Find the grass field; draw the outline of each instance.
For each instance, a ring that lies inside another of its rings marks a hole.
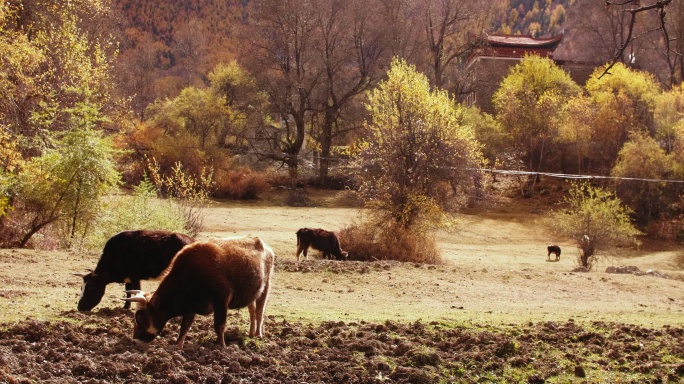
[[[547,208],[538,206],[533,200],[516,201],[516,206],[503,202],[460,215],[460,226],[452,232],[439,232],[437,238],[445,263],[435,266],[394,263],[383,265],[367,265],[318,260],[319,255],[314,250],[309,261],[295,262],[296,230],[301,227],[321,227],[336,231],[357,220],[360,210],[354,207],[333,207],[343,200],[342,193],[310,192],[318,207],[296,208],[279,205],[278,194],[256,202],[214,202],[205,209],[205,228],[198,238],[244,235],[259,235],[276,251],[278,267],[267,313],[275,317],[311,321],[338,320],[412,320],[468,321],[498,324],[545,320],[564,321],[568,319],[618,321],[646,325],[679,324],[683,322],[684,294],[680,260],[684,258],[684,251],[678,244],[661,242],[648,244],[640,249],[617,249],[604,254],[594,271],[587,273],[573,272],[577,250],[571,243],[554,237],[543,214]],[[80,292],[80,279],[71,274],[95,267],[99,252],[64,252],[25,250],[0,250],[0,276],[4,284],[0,291],[0,321],[16,321],[29,317],[50,319],[74,308]],[[634,265],[643,270],[656,270],[673,278],[611,274],[603,272],[608,265]],[[123,286],[112,283],[100,306],[118,307]],[[559,243],[564,250],[560,261],[547,262],[546,247],[548,243]],[[143,282],[143,289],[154,289],[156,282]]]

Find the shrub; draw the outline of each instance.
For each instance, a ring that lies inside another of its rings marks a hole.
[[[294,189],[289,191],[284,201],[284,205],[291,207],[312,207],[317,206],[308,195],[305,189]]]
[[[619,198],[599,187],[595,187],[586,182],[574,184],[565,198],[566,208],[553,213],[551,217],[556,232],[570,239],[576,243],[580,251],[578,257],[578,265],[589,271],[596,264],[598,253],[610,245],[622,242],[638,244],[637,236],[641,234],[632,224],[630,217],[631,210],[623,205]]]
[[[354,224],[343,229],[340,233],[342,248],[349,253],[349,260],[365,261],[388,260],[407,262],[433,264],[441,264],[443,261],[437,247],[435,239],[428,235],[421,234],[405,229],[399,225],[376,225],[369,223],[363,224]]]
[[[173,167],[170,174],[166,175],[160,173],[159,167],[154,160],[148,166],[148,171],[150,174],[150,181],[154,186],[159,196],[168,198],[184,217],[184,224],[185,232],[191,236],[195,236],[201,231],[203,223],[203,214],[201,208],[208,198],[212,182],[213,174],[212,170],[207,171],[203,170],[198,178],[185,171],[179,162]]]
[[[215,174],[212,196],[217,198],[248,199],[256,199],[264,192],[270,189],[270,185],[266,180],[265,176],[248,168],[240,168],[227,170],[221,169],[217,170]]]

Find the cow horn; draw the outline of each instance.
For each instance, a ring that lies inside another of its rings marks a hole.
[[[134,297],[122,298],[120,299],[127,302],[146,303],[147,301],[147,299],[143,296],[132,296]]]
[[[85,273],[72,273],[72,275],[77,276],[82,278],[86,276],[87,275],[89,274]]]

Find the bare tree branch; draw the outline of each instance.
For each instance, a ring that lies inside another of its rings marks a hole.
[[[632,42],[639,37],[633,37],[634,27],[639,13],[654,10],[658,11],[660,19],[660,27],[654,30],[662,30],[665,37],[666,50],[667,50],[669,56],[670,48],[670,41],[665,22],[665,8],[670,4],[672,0],[659,0],[652,4],[641,6],[639,0],[632,0],[616,1],[606,0],[606,7],[615,6],[622,6],[630,4],[633,4],[637,7],[624,10],[624,12],[630,13],[630,20],[628,26],[627,37],[621,47],[616,52],[612,60],[601,75],[600,78],[609,73],[610,69],[618,62],[631,42]]]

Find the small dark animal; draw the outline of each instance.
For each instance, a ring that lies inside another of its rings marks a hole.
[[[83,277],[82,294],[77,307],[79,311],[89,311],[99,303],[105,292],[106,285],[110,283],[125,283],[126,290],[140,290],[142,280],[157,278],[168,267],[176,253],[186,245],[191,243],[195,240],[183,234],[166,231],[135,230],[121,232],[113,236],[106,242],[101,256],[94,271],[84,274],[76,274]],[[123,308],[130,308],[130,303],[126,302]]]
[[[561,250],[561,248],[557,245],[551,245],[547,246],[547,260],[549,260],[551,254],[555,254],[556,256],[556,261],[560,260]]]
[[[308,253],[309,246],[322,252],[324,258],[329,259],[332,255],[338,260],[345,260],[348,256],[347,252],[342,251],[340,244],[339,238],[335,233],[321,229],[301,228],[296,232],[297,240],[297,251],[296,255],[298,262],[300,259],[300,254],[303,254],[308,261]]]
[[[216,239],[194,243],[183,248],[173,261],[166,275],[155,292],[146,295],[143,291],[131,292],[137,295],[123,300],[139,303],[135,315],[134,338],[146,342],[152,341],[163,329],[168,320],[175,317],[182,316],[180,331],[176,344],[181,349],[196,314],[207,315],[214,311],[214,327],[219,345],[225,347],[224,333],[226,324],[227,310],[248,307],[250,316],[250,337],[263,336],[263,318],[265,305],[269,294],[270,282],[275,257],[272,250],[257,237]]]

